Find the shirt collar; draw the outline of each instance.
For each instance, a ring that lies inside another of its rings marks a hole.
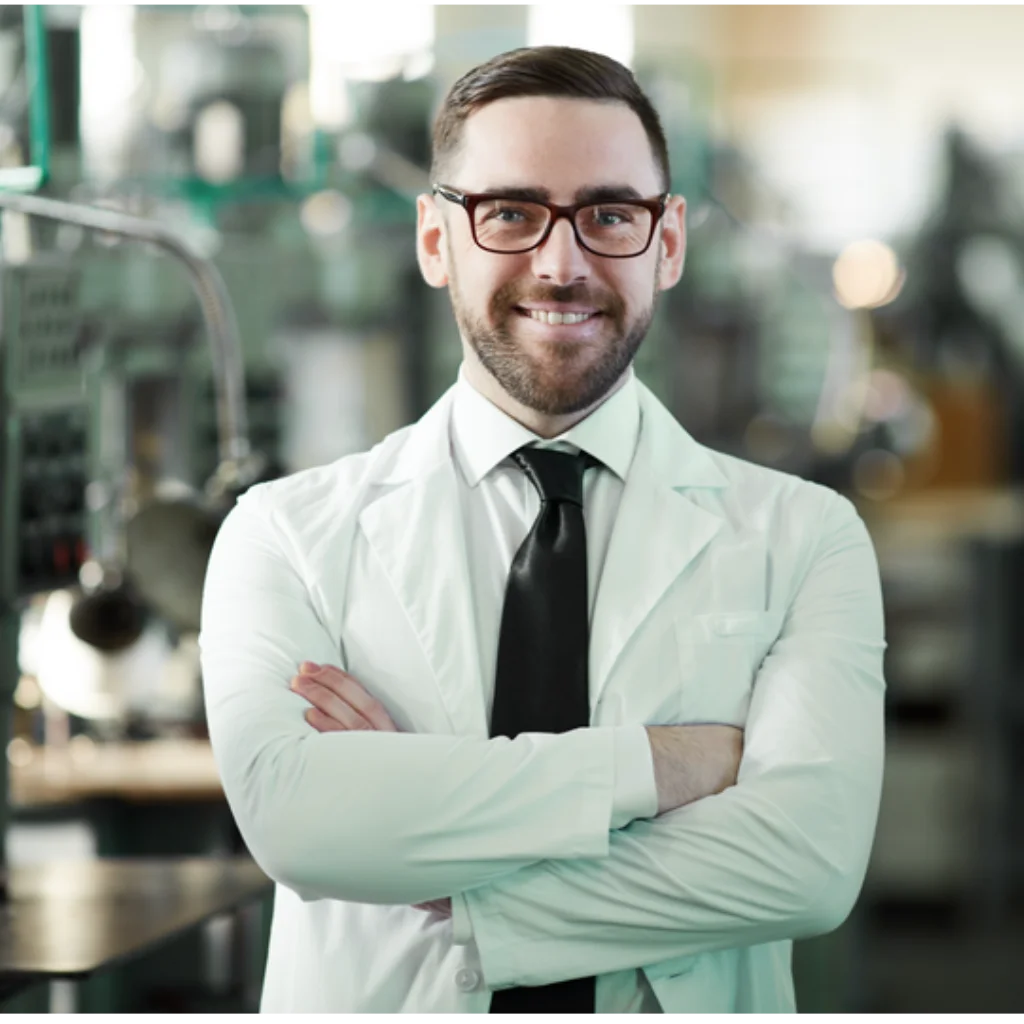
[[[624,481],[633,457],[639,433],[640,413],[634,370],[630,366],[625,384],[584,419],[556,438],[543,439],[499,409],[472,386],[465,375],[464,366],[460,365],[451,414],[451,436],[453,451],[467,482],[474,487],[495,467],[523,445],[558,446],[568,445],[586,452],[597,459]]]

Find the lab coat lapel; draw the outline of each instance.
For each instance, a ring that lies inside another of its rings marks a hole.
[[[395,488],[362,510],[359,524],[390,582],[421,647],[455,733],[487,735],[486,711],[478,678],[480,669],[471,584],[454,461],[450,456],[449,421],[452,392],[448,391],[414,427],[393,468],[377,483]],[[382,622],[381,643],[393,642]]]
[[[726,479],[704,448],[692,439],[648,390],[637,381],[641,408],[641,423],[636,452],[629,469],[598,588],[591,626],[590,657],[591,708],[595,708],[622,652],[636,631],[678,578],[710,542],[722,526],[721,518],[697,505],[687,493],[691,488],[726,487]]]

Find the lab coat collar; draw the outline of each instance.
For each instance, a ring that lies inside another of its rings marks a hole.
[[[359,522],[416,633],[455,732],[488,736],[487,713],[479,683],[480,663],[466,547],[449,428],[454,391],[452,387],[417,424],[394,440],[397,452],[389,472],[380,475],[375,482],[394,486],[362,510]],[[644,386],[636,382],[640,408],[640,434],[623,493],[596,596],[591,629],[591,707],[596,709],[629,640],[691,562],[698,557],[724,526],[723,518],[697,501],[698,488],[722,488],[728,483],[708,450],[693,440]]]
[[[721,488],[727,486],[727,479],[716,464],[711,451],[693,439],[645,385],[636,378],[631,381],[639,406],[639,438],[637,448],[642,449],[654,476],[670,488]],[[458,385],[454,383],[416,424],[409,428],[407,439],[391,466],[377,482],[384,485],[396,485],[430,474],[443,464],[450,464],[453,457],[453,444],[451,436],[451,418]],[[512,445],[498,460],[536,436],[501,413],[509,428],[507,439],[503,434],[501,448]],[[572,430],[563,437],[572,442]],[[522,433],[512,438],[513,427]],[[590,452],[600,458],[600,452]]]
[[[528,444],[587,452],[624,481],[633,458],[639,431],[639,409],[633,370],[629,367],[624,384],[585,418],[557,437],[549,440],[540,437],[493,404],[470,383],[463,363],[453,398],[451,416],[452,450],[464,478],[471,487],[476,487],[483,478],[515,451]]]

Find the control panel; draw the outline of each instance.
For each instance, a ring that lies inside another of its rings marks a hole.
[[[0,422],[3,428],[0,463],[0,596],[8,599],[67,586],[77,582],[79,568],[86,557],[87,516],[86,499],[89,418],[80,359],[79,273],[71,266],[54,257],[43,261],[0,266]]]
[[[15,589],[18,594],[46,591],[70,585],[77,581],[79,569],[86,558],[86,474],[87,420],[84,407],[24,414],[20,418],[20,449],[17,454],[20,462],[20,489],[16,530],[17,559]]]

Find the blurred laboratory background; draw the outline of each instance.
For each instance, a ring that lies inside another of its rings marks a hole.
[[[675,191],[688,198],[689,249],[683,282],[662,298],[636,372],[701,443],[835,487],[856,502],[876,543],[887,609],[887,770],[878,831],[864,892],[850,920],[831,936],[796,944],[799,1009],[828,1012],[1010,1012],[1024,1006],[1024,631],[1014,627],[1024,576],[1024,7],[419,5],[379,3],[299,6],[0,5],[0,689],[3,898],[0,902],[0,1004],[5,1010],[252,1011],[257,1004],[269,917],[269,883],[249,861],[221,793],[203,719],[196,636],[204,564],[223,511],[245,486],[360,451],[420,416],[454,379],[461,353],[446,295],[423,285],[414,259],[415,196],[426,189],[431,119],[449,85],[472,65],[522,44],[563,43],[604,51],[630,65],[660,111],[669,140]]]

